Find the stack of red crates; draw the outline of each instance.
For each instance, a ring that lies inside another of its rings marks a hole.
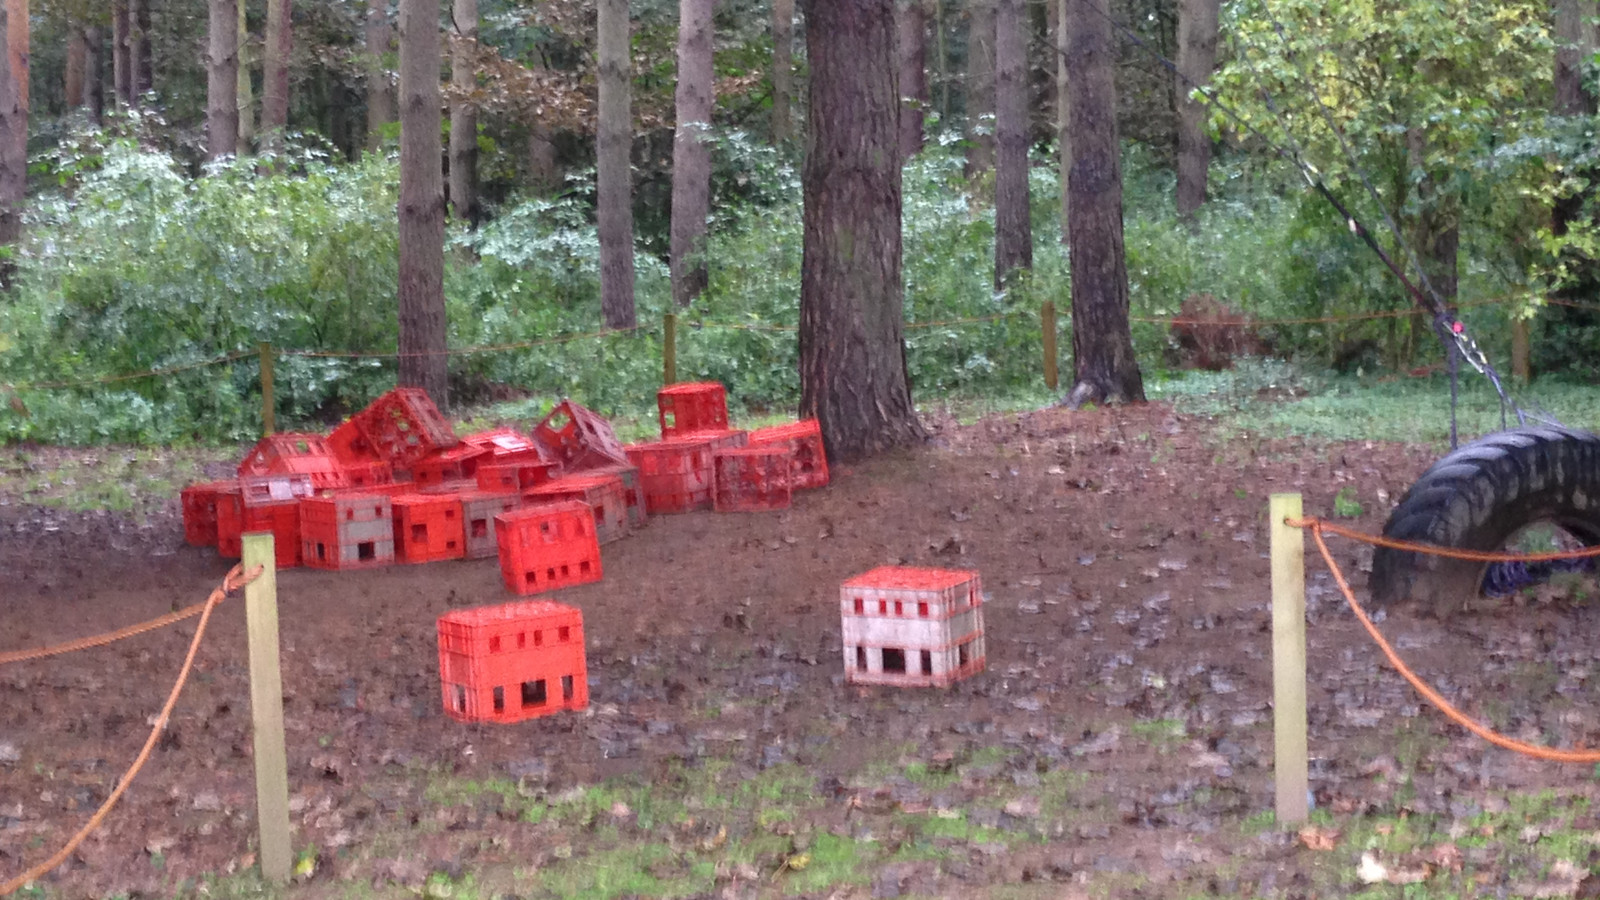
[[[391,564],[394,560],[394,532],[390,497],[384,494],[370,493],[306,498],[299,503],[299,522],[302,563],[308,567],[333,570],[368,568]]]
[[[496,536],[503,581],[514,594],[527,595],[600,580],[603,573],[593,513],[586,504],[574,500],[527,507],[500,515],[496,520]]]
[[[437,620],[439,665],[443,705],[447,714],[460,721],[508,723],[565,710],[581,710],[588,706],[585,645],[581,610],[551,601],[519,601],[507,604],[449,611]]]
[[[748,432],[747,447],[779,446],[788,449],[792,456],[793,489],[817,488],[827,486],[829,479],[828,465],[818,422],[814,418],[791,423],[767,427]]]
[[[571,501],[582,502],[589,506],[593,515],[597,537],[602,545],[628,536],[630,526],[626,493],[621,475],[611,473],[597,472],[563,477],[524,492],[523,499],[529,506]]]
[[[400,493],[391,498],[394,541],[397,561],[408,563],[422,563],[463,558],[465,554],[465,533],[462,520],[462,506],[459,496],[451,494]]]
[[[712,505],[713,453],[709,440],[675,439],[629,445],[626,451],[630,461],[638,470],[647,511],[650,515],[688,512],[700,509],[710,509]]]
[[[320,435],[287,432],[267,436],[257,444],[238,467],[239,476],[294,475],[307,475],[315,489],[335,489],[349,486],[349,477],[340,464],[329,442]]]

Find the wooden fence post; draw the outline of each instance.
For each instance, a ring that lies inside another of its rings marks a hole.
[[[275,409],[273,355],[271,342],[262,341],[257,344],[260,361],[260,380],[262,395],[262,417],[263,437],[269,436],[275,433]]]
[[[676,369],[676,358],[677,316],[673,313],[665,313],[663,321],[663,385],[670,385],[677,382]]]
[[[1058,365],[1056,311],[1053,302],[1047,300],[1042,303],[1041,314],[1044,378],[1047,388],[1054,392],[1058,386]]]
[[[1284,524],[1286,519],[1299,519],[1303,513],[1300,493],[1279,493],[1270,496],[1269,515],[1271,562],[1275,758],[1274,763],[1276,816],[1280,826],[1297,826],[1305,822],[1309,813],[1308,742],[1307,736],[1305,584],[1304,539],[1301,529]]]
[[[261,871],[264,879],[281,884],[290,878],[293,863],[290,839],[286,756],[280,664],[274,535],[270,532],[243,534],[242,564],[246,571],[261,565],[264,572],[245,589],[247,629]]]

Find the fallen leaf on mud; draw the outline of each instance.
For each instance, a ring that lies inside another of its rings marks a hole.
[[[699,842],[699,849],[703,852],[710,852],[721,848],[727,841],[728,833],[725,826],[721,826],[715,834]]]
[[[1113,726],[1107,730],[1073,747],[1070,752],[1076,756],[1080,756],[1110,752],[1118,747],[1120,743],[1121,731],[1118,726]]]
[[[1227,757],[1212,751],[1205,751],[1198,754],[1187,764],[1192,768],[1216,768],[1230,765]]]
[[[1309,826],[1298,831],[1298,837],[1301,843],[1309,849],[1317,851],[1330,851],[1335,849],[1341,833],[1337,830],[1315,826]]]
[[[1579,888],[1589,873],[1587,867],[1581,867],[1565,859],[1558,859],[1551,866],[1547,877],[1537,882],[1520,882],[1511,884],[1511,893],[1534,900],[1550,900],[1550,898],[1567,898],[1576,896]]]
[[[146,844],[145,848],[146,852],[153,856],[162,854],[175,845],[177,841],[175,837],[169,836],[158,836],[150,839]]]
[[[1459,872],[1463,864],[1463,855],[1460,849],[1453,843],[1444,843],[1431,848],[1426,855],[1426,860],[1439,868],[1446,869],[1452,872]]]
[[[1065,474],[1065,469],[1059,465],[1047,467],[1046,474],[1057,475]]]
[[[632,810],[628,805],[620,801],[614,802],[610,810],[610,815],[614,818],[619,819],[623,819],[632,815]]]
[[[1002,809],[1005,813],[1015,818],[1035,818],[1041,813],[1041,802],[1035,797],[1020,797],[1007,802]]]
[[[1170,558],[1166,558],[1158,560],[1158,568],[1170,571],[1181,571],[1186,569],[1188,564],[1185,560]]]

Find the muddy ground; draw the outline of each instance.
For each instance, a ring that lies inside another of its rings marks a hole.
[[[339,573],[301,569],[279,573],[291,809],[301,869],[290,896],[1335,897],[1410,879],[1451,895],[1582,896],[1600,819],[1590,815],[1595,769],[1529,761],[1471,738],[1419,701],[1362,634],[1319,562],[1309,559],[1310,741],[1318,830],[1305,837],[1272,825],[1272,743],[1266,504],[1271,492],[1302,491],[1307,512],[1332,516],[1339,491],[1352,524],[1375,533],[1391,503],[1434,458],[1428,448],[1253,438],[1156,406],[995,416],[969,426],[937,421],[928,447],[834,470],[832,486],[800,495],[787,513],[664,516],[604,551],[604,581],[554,595],[584,611],[592,707],[510,726],[462,726],[441,713],[433,622],[446,609],[509,600],[493,559]],[[117,810],[68,862],[34,889],[49,897],[250,893],[256,839],[242,602],[220,609],[166,737]],[[176,672],[194,622],[96,651],[0,668],[0,881],[47,856],[83,823],[133,757]],[[0,504],[0,651],[42,645],[155,616],[202,599],[230,565],[209,551],[184,546],[175,499],[151,519]],[[1520,737],[1566,746],[1600,744],[1600,714],[1589,682],[1600,647],[1600,609],[1570,602],[1507,604],[1445,622],[1396,611],[1381,624],[1419,671],[1463,707]],[[840,580],[885,562],[979,569],[987,592],[988,672],[948,690],[863,689],[843,684],[837,592]],[[1341,542],[1338,557],[1364,590],[1363,548]],[[1360,868],[1364,850],[1388,877]]]

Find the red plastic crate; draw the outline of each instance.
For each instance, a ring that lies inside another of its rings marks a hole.
[[[398,469],[407,469],[431,452],[453,448],[460,443],[449,423],[444,418],[425,391],[419,388],[396,388],[379,397],[364,410],[352,418],[362,435],[378,456]]]
[[[464,558],[465,546],[460,499],[454,495],[432,495],[416,493],[404,493],[391,496],[393,536],[397,561],[408,563],[419,563]]]
[[[566,470],[594,469],[628,463],[628,459],[609,422],[597,414],[569,399],[563,399],[534,429],[532,438],[544,451],[549,460],[558,463]]]
[[[392,469],[387,462],[375,458],[361,462],[340,462],[339,464],[345,476],[347,487],[359,489],[370,489],[381,485],[392,484],[394,480]]]
[[[794,477],[792,485],[795,490],[826,486],[829,481],[828,465],[819,426],[814,418],[760,429],[749,432],[747,446],[787,445],[792,453]]]
[[[215,496],[217,547],[220,555],[225,558],[238,559],[242,557],[242,536],[244,524],[243,492],[236,482],[219,489]]]
[[[299,566],[301,549],[298,514],[299,500],[241,504],[242,518],[240,525],[239,549],[242,556],[242,535],[270,531],[274,537],[274,551],[276,567],[281,569]],[[219,516],[219,551],[221,550]]]
[[[217,505],[219,493],[231,489],[238,492],[238,481],[216,481],[194,484],[184,488],[180,494],[185,533],[185,542],[193,546],[216,546],[218,542]]]
[[[276,474],[272,475],[249,475],[240,477],[239,481],[244,507],[258,505],[284,503],[296,503],[300,500],[317,495],[318,491],[310,474]]]
[[[840,590],[844,665],[848,682],[902,686],[944,686],[982,671],[987,666],[981,581],[977,571],[883,566],[842,582]]]
[[[658,390],[658,415],[661,437],[665,440],[683,436],[691,432],[728,430],[729,424],[725,389],[722,384],[714,382],[675,383]]]
[[[549,462],[541,447],[528,436],[524,435],[512,428],[504,427],[461,437],[462,443],[478,447],[491,457],[493,465],[516,462]]]
[[[603,575],[599,545],[592,512],[587,505],[576,500],[524,508],[500,515],[496,520],[496,537],[503,580],[511,592],[526,595],[600,580]]]
[[[629,529],[626,491],[621,477],[615,473],[597,472],[566,476],[524,492],[523,497],[528,506],[576,500],[587,504],[592,511],[598,540],[602,545],[627,536]]]
[[[519,493],[484,491],[473,489],[459,493],[462,510],[466,559],[477,559],[495,557],[498,551],[495,521],[497,516],[521,508],[522,499]]]
[[[713,455],[714,483],[714,509],[719,512],[741,512],[788,509],[791,504],[791,459],[788,447],[770,446],[716,451]]]
[[[715,430],[701,430],[679,434],[675,439],[707,442],[714,452],[723,450],[745,448],[748,444],[749,431],[741,429],[719,429]]]
[[[476,469],[480,462],[488,456],[487,452],[479,446],[464,444],[447,450],[433,451],[410,466],[413,482],[419,486],[435,485],[454,480],[475,480]]]
[[[500,491],[519,491],[546,483],[560,476],[560,467],[558,463],[534,461],[480,463],[476,470],[476,482],[481,489]]]
[[[648,524],[648,514],[646,501],[638,468],[632,465],[624,466],[619,465],[596,471],[617,475],[622,480],[629,526],[630,530],[637,530]]]
[[[652,515],[712,508],[713,454],[709,441],[678,439],[670,441],[652,442],[629,445],[626,449],[630,462],[639,470],[640,485],[644,494],[647,512]]]
[[[367,439],[354,419],[349,419],[333,430],[326,439],[329,448],[337,460],[346,467],[374,462],[385,462]]]
[[[280,474],[302,474],[310,477],[314,487],[322,490],[348,486],[348,476],[325,438],[315,434],[287,432],[268,436],[259,441],[237,468],[239,476],[256,476]]]
[[[391,498],[385,494],[373,493],[310,498],[300,501],[299,512],[300,551],[302,565],[314,568],[340,570],[378,567],[394,563],[394,538]]]
[[[581,610],[551,601],[518,601],[499,605],[456,610],[444,614],[437,621],[439,664],[442,700],[446,714],[463,722],[513,722],[566,710],[581,710],[588,706],[585,645]]]

